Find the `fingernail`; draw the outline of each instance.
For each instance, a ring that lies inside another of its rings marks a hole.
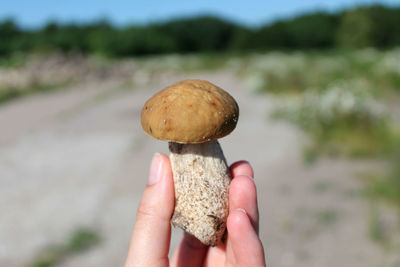
[[[162,174],[162,163],[161,154],[157,153],[155,153],[152,159],[150,167],[149,176],[148,185],[152,185],[158,182],[159,181]]]
[[[245,214],[247,214],[247,213],[244,209],[240,208],[237,208],[236,210],[241,212]]]
[[[255,178],[248,175],[244,175],[247,176],[249,179],[254,180],[254,179]]]

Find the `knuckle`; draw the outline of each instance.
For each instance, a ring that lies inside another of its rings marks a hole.
[[[140,220],[149,220],[153,221],[155,220],[160,221],[169,222],[169,218],[168,218],[161,213],[163,212],[158,211],[157,207],[151,206],[152,205],[147,205],[142,203],[139,207],[137,213],[137,218]]]
[[[137,217],[147,217],[152,218],[156,216],[156,212],[154,208],[148,205],[146,205],[142,203],[139,207],[137,213]]]

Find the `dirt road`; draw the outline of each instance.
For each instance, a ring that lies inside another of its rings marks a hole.
[[[242,82],[227,72],[201,73],[189,77],[177,75],[145,86],[123,86],[112,80],[100,84],[88,83],[69,89],[22,99],[0,106],[0,231],[0,266],[23,266],[31,262],[37,253],[47,245],[62,242],[74,228],[86,225],[99,231],[102,239],[101,243],[89,251],[63,261],[62,266],[120,266],[124,263],[137,205],[146,182],[149,162],[155,151],[167,153],[167,144],[153,139],[145,135],[140,126],[140,113],[143,103],[157,90],[169,84],[184,78],[196,78],[207,79],[227,90],[237,99],[241,111],[238,126],[231,135],[221,140],[227,160],[231,162],[242,159],[249,160],[254,166],[258,191],[261,217],[260,234],[264,245],[269,266],[396,266],[385,264],[391,261],[380,246],[372,241],[368,234],[369,205],[358,193],[362,186],[353,177],[354,172],[365,169],[367,164],[324,160],[312,167],[305,167],[302,162],[301,148],[304,137],[290,125],[273,121],[267,116],[274,106],[274,100],[268,96],[252,94]],[[181,233],[174,229],[172,246],[174,247]]]

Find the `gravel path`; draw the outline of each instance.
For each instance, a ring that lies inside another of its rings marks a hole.
[[[143,103],[157,90],[173,82],[187,77],[177,75],[145,86],[125,88],[115,81],[108,81],[101,84],[87,83],[70,90],[65,90],[18,100],[0,107],[0,210],[0,266],[25,266],[46,245],[61,242],[67,238],[70,231],[80,226],[89,226],[100,231],[102,243],[84,254],[72,257],[63,262],[62,266],[121,266],[125,259],[137,205],[146,182],[149,162],[155,151],[167,153],[167,144],[153,139],[145,135],[140,126],[140,113]],[[312,167],[305,167],[302,162],[301,148],[304,137],[288,124],[274,122],[267,115],[274,106],[274,101],[266,96],[251,94],[240,81],[227,72],[201,73],[189,77],[206,79],[228,90],[237,100],[241,109],[240,119],[236,130],[229,136],[220,141],[229,162],[246,158],[254,165],[258,190],[261,217],[260,234],[265,247],[269,266],[381,266],[388,261],[383,249],[371,240],[368,234],[369,205],[358,193],[362,185],[353,177],[355,172],[366,169],[371,165],[365,162],[353,163],[325,160]],[[175,246],[181,232],[174,229],[172,246]]]

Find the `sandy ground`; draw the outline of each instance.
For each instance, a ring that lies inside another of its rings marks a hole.
[[[372,165],[367,162],[350,163],[343,161],[323,160],[309,168],[302,163],[301,148],[305,138],[290,125],[270,120],[268,114],[274,106],[274,100],[268,96],[252,94],[241,81],[226,72],[219,72],[166,78],[144,86],[123,86],[114,80],[105,81],[100,84],[89,82],[70,89],[26,98],[0,106],[0,266],[26,266],[44,246],[64,241],[73,229],[84,225],[99,230],[103,242],[92,249],[82,254],[68,258],[60,266],[121,266],[125,260],[138,202],[146,182],[149,162],[155,151],[167,153],[167,144],[153,139],[145,135],[140,126],[140,112],[143,104],[155,91],[183,78],[200,78],[209,80],[229,91],[238,101],[241,111],[238,127],[231,135],[220,141],[229,162],[245,159],[252,163],[255,170],[261,216],[260,235],[264,245],[269,266],[399,266],[395,259],[369,237],[368,230],[369,204],[359,193],[363,185],[353,176],[359,171],[366,170]],[[173,249],[182,232],[174,229],[172,244]]]

